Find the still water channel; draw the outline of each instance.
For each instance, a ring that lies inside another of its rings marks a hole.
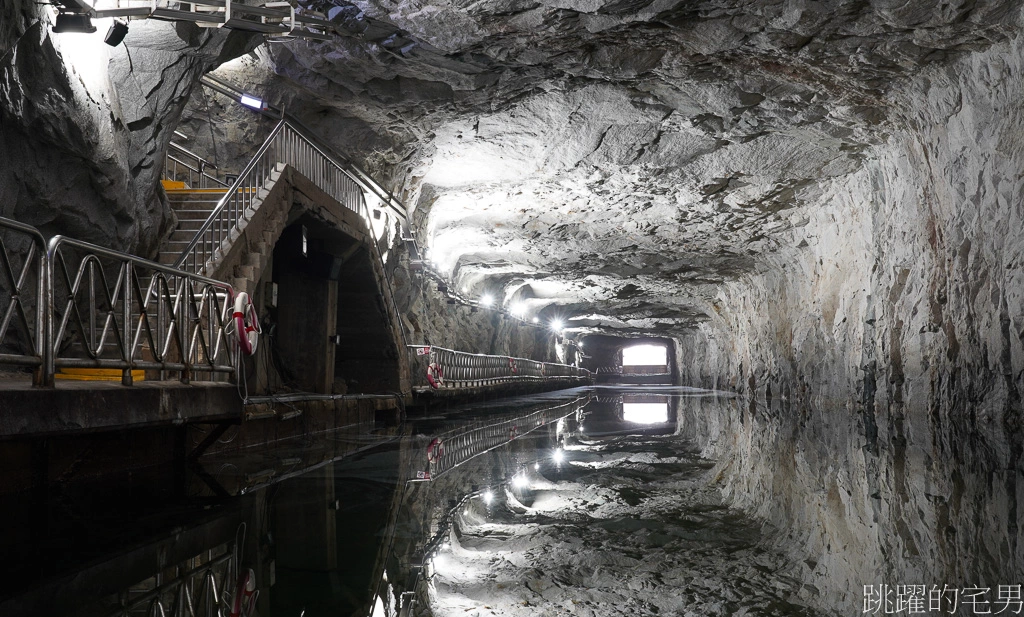
[[[693,418],[691,405],[736,405],[730,395],[686,388],[647,387],[599,388],[573,390],[428,412],[411,411],[402,426],[360,426],[187,461],[184,469],[149,470],[144,481],[119,474],[57,489],[61,495],[27,495],[23,503],[4,503],[0,509],[5,522],[30,526],[33,499],[48,503],[46,529],[24,534],[24,542],[10,541],[0,605],[8,614],[154,615],[219,614],[383,616],[692,615],[817,615],[797,602],[801,589],[796,567],[768,542],[773,531],[724,504],[716,479],[715,462],[701,458],[701,446],[681,418]],[[53,521],[54,499],[66,520]]]

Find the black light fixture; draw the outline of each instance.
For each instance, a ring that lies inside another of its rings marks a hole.
[[[108,45],[115,47],[121,43],[125,37],[128,31],[128,22],[122,19],[115,19],[105,35],[104,42]]]
[[[80,13],[59,12],[56,19],[52,32],[57,33],[92,33],[96,32],[96,28],[88,15]]]

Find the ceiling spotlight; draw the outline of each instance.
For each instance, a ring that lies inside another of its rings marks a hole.
[[[522,316],[525,311],[525,307],[522,303],[518,303],[510,306],[511,313],[515,316]]]
[[[527,486],[528,482],[527,478],[522,474],[516,476],[513,481],[513,485],[518,488],[522,488]]]
[[[494,301],[494,297],[489,294],[485,294],[480,298],[480,303],[482,306],[489,307],[493,305]]]
[[[483,497],[485,504],[489,504],[488,505],[492,502],[493,498],[493,493],[489,490],[484,493]]]
[[[470,289],[466,286],[463,286],[462,289],[462,293],[464,294],[468,294],[469,290]]]
[[[128,32],[128,22],[122,19],[115,19],[109,28],[104,38],[104,43],[110,46],[115,47],[121,43]]]
[[[536,462],[534,465],[534,469],[537,470],[541,469],[540,468],[540,466],[539,462]]]
[[[561,463],[564,459],[564,452],[560,449],[556,449],[553,454],[552,457],[555,463]]]
[[[77,13],[72,13],[60,12],[57,16],[52,32],[57,33],[92,33],[96,32],[96,28],[88,15]]]
[[[560,331],[564,328],[564,323],[559,319],[555,319],[551,321],[551,326],[552,330],[556,331]]]
[[[539,323],[539,318],[535,316],[532,319],[532,323]]]

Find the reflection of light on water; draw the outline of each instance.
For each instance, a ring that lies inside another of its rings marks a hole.
[[[384,605],[382,600],[380,596],[376,596],[373,610],[372,617],[387,617],[387,613]]]
[[[625,421],[643,424],[647,424],[664,423],[668,421],[668,403],[623,403],[623,417]]]

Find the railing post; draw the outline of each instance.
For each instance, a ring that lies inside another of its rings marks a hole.
[[[123,333],[122,344],[122,353],[127,364],[126,368],[122,370],[122,385],[127,386],[133,385],[132,362],[134,352],[131,333],[132,301],[131,291],[133,274],[133,260],[127,260],[122,266],[124,273],[124,284],[122,304],[123,309],[123,320],[122,329]]]
[[[55,361],[53,347],[54,312],[55,294],[53,283],[53,275],[55,255],[50,242],[47,247],[44,257],[47,264],[45,268],[45,288],[46,300],[45,304],[46,316],[45,320],[44,353],[43,359],[44,373],[43,377],[45,387],[54,387]]]

